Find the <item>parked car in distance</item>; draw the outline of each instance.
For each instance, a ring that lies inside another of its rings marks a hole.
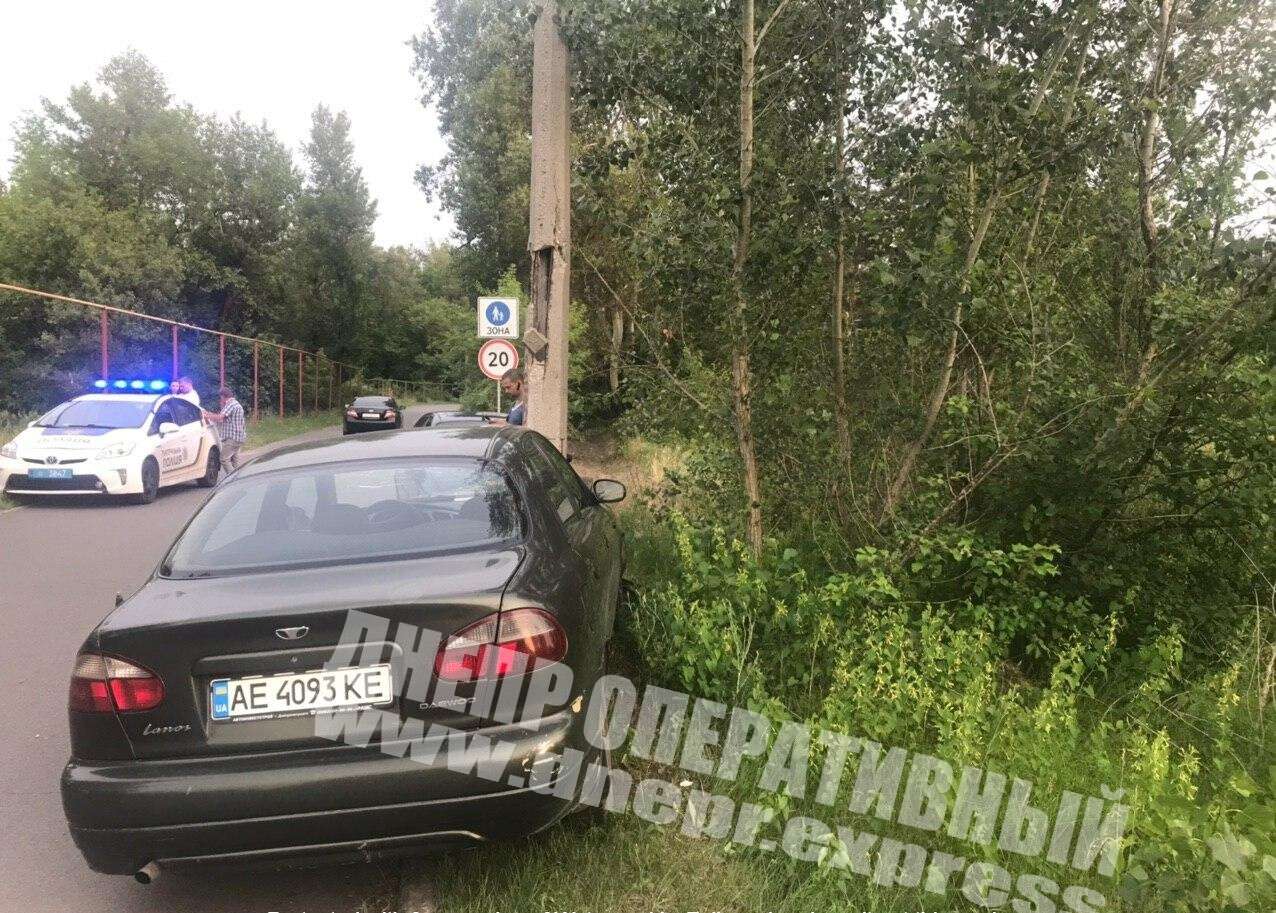
[[[602,674],[618,607],[623,559],[620,528],[605,504],[625,497],[622,484],[604,479],[587,486],[546,439],[527,428],[480,425],[293,445],[262,456],[223,481],[181,532],[150,579],[90,632],[74,661],[69,701],[71,755],[60,788],[71,835],[91,869],[151,880],[161,867],[217,862],[275,863],[298,856],[355,859],[417,847],[450,846],[530,835],[560,820],[575,800],[521,785],[535,759],[571,748],[597,759],[586,735],[582,702]],[[317,730],[317,711],[377,707],[398,734],[412,721],[514,744],[496,777],[482,779],[453,769],[448,755],[384,750],[323,737]],[[401,631],[396,624],[439,633],[424,659],[431,688],[447,685],[461,700],[406,699]],[[335,658],[349,614],[354,609],[389,621],[392,633],[364,644],[372,658],[344,665]],[[521,676],[536,668],[571,672],[570,692],[529,710]],[[514,724],[467,702],[480,686],[516,682]]]
[[[402,411],[394,398],[385,396],[361,396],[345,407],[343,421],[343,434],[347,435],[358,432],[397,429],[402,427]]]

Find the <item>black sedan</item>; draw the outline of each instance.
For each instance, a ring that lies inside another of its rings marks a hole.
[[[403,412],[393,397],[381,396],[361,396],[345,407],[343,421],[343,434],[347,435],[358,432],[395,429],[402,428]]]
[[[618,604],[622,558],[618,524],[603,503],[624,497],[622,484],[602,479],[587,487],[547,439],[520,427],[474,426],[313,443],[278,450],[241,468],[211,495],[178,537],[151,578],[88,635],[75,662],[69,697],[71,755],[60,784],[71,835],[92,869],[151,880],[161,867],[216,862],[276,862],[299,856],[345,859],[527,835],[551,825],[575,806],[575,799],[521,785],[547,750],[600,758],[584,731],[582,703],[601,674]],[[458,771],[434,734],[437,729],[512,745],[494,777]],[[322,731],[324,714],[376,713],[379,726],[361,742]],[[530,704],[523,685],[548,668],[568,683],[552,699]],[[507,705],[478,698],[497,689],[514,697]]]

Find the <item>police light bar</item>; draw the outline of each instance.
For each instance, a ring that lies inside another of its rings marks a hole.
[[[94,389],[103,390],[111,389],[129,392],[158,393],[169,389],[169,382],[158,379],[149,380],[137,379],[117,379],[113,381],[108,381],[104,379],[98,379],[93,382]]]

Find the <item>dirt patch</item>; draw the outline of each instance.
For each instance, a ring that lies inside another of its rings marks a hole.
[[[588,483],[600,478],[608,478],[620,481],[626,485],[631,500],[625,503],[636,503],[631,499],[640,493],[652,493],[665,478],[666,473],[682,464],[683,454],[676,447],[655,444],[639,439],[621,439],[606,434],[574,438],[570,445],[573,469]]]
[[[630,480],[621,475],[632,468],[626,465],[620,442],[615,437],[597,437],[573,439],[570,443],[571,464],[576,471],[587,483],[599,478],[614,478],[630,486]]]

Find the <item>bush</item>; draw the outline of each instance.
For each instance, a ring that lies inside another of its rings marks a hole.
[[[1185,668],[1185,634],[1172,624],[1128,647],[1121,645],[1121,603],[1096,613],[1084,600],[1066,600],[1042,586],[1057,575],[1057,548],[1027,543],[1002,549],[956,531],[854,554],[854,572],[820,573],[802,565],[797,550],[774,547],[759,561],[721,528],[697,527],[674,511],[667,527],[644,526],[635,549],[649,575],[627,624],[651,677],[693,695],[761,710],[775,719],[791,718],[1007,773],[1033,782],[1035,803],[1048,808],[1065,790],[1096,795],[1108,785],[1121,789],[1131,813],[1120,895],[1131,910],[1268,909],[1276,886],[1276,739],[1261,723],[1272,689],[1270,620],[1225,650],[1233,661],[1212,674]]]

